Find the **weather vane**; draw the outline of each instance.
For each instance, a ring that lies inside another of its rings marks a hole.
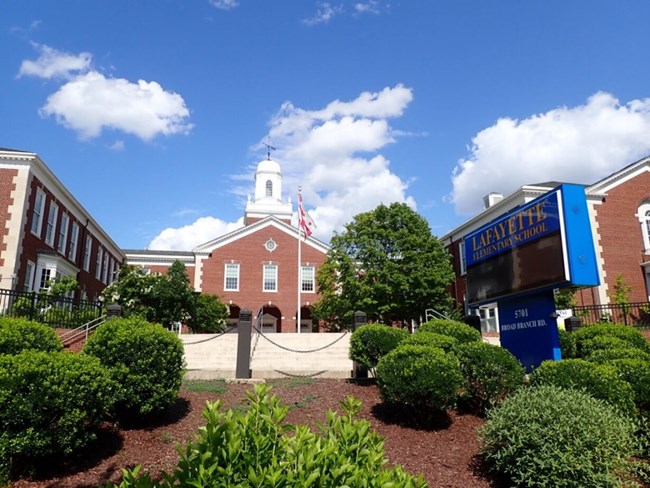
[[[276,150],[276,148],[270,145],[270,138],[268,139],[269,143],[267,143],[263,142],[262,144],[267,147],[267,159],[269,160],[271,159],[270,156],[272,150]]]

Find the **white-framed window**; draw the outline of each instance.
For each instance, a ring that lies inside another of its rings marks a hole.
[[[265,186],[265,195],[268,197],[272,197],[273,193],[273,184],[271,180],[267,180]]]
[[[264,265],[263,270],[263,292],[276,292],[278,289],[278,269],[277,265]]]
[[[31,232],[36,235],[40,237],[42,228],[43,215],[46,198],[45,194],[39,187],[36,193],[35,200],[32,217],[31,228]]]
[[[99,280],[101,279],[102,266],[103,256],[103,248],[100,246],[98,246],[97,257],[95,274],[95,278]]]
[[[46,228],[45,241],[49,246],[53,246],[54,241],[56,233],[56,223],[58,215],[58,205],[52,201],[49,208]]]
[[[239,291],[239,281],[240,265],[237,263],[226,263],[224,271],[224,291]]]
[[[460,271],[461,276],[462,275],[466,274],[466,254],[465,243],[464,239],[460,241],[459,246]]]
[[[108,267],[109,254],[107,251],[104,255],[102,271],[101,281],[106,284],[107,283]]]
[[[67,244],[67,238],[69,227],[69,218],[68,214],[64,212],[61,216],[61,222],[59,232],[59,238],[57,248],[59,253],[65,255]]]
[[[650,252],[650,202],[645,202],[639,206],[637,215],[639,219],[641,226],[641,230],[644,248],[645,252]]]
[[[49,287],[49,282],[51,278],[51,269],[47,268],[43,268],[41,271],[40,281],[39,286],[39,290]]]
[[[315,267],[311,266],[302,266],[301,271],[301,292],[315,292]]]
[[[113,273],[114,265],[114,261],[112,256],[110,256],[108,265],[107,278],[107,282],[105,282],[109,285],[113,282],[113,278],[114,274]]]
[[[23,289],[25,292],[29,292],[33,291],[34,276],[36,267],[35,263],[31,261],[27,261],[26,266],[25,276],[25,280]]]
[[[76,259],[78,241],[79,233],[79,226],[77,222],[73,222],[71,231],[70,242],[70,246],[68,256],[69,260],[75,261]]]
[[[92,237],[88,236],[86,236],[84,247],[83,268],[85,271],[89,271],[90,265],[90,258],[92,246]]]

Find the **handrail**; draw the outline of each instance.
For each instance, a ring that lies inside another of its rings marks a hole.
[[[90,331],[93,330],[103,324],[106,320],[107,315],[103,315],[78,327],[69,331],[64,334],[60,336],[61,342],[65,345],[69,342],[71,342],[84,334],[86,340]]]

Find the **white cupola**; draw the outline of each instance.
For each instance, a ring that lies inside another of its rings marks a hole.
[[[292,210],[292,205],[290,200],[284,204],[282,201],[282,175],[279,163],[269,158],[259,163],[255,174],[255,191],[253,200],[247,202],[245,214],[245,223],[246,225],[271,215],[275,216],[284,221],[291,222]]]

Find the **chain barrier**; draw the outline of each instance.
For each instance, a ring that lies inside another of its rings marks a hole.
[[[197,341],[188,343],[184,343],[184,346],[189,345],[191,345],[203,343],[219,338],[235,329],[236,329],[236,325],[235,325],[228,327],[225,331],[215,336],[204,339]]]
[[[341,340],[350,332],[347,331],[342,335],[331,343],[312,350],[301,350],[293,349],[277,343],[264,334],[259,328],[255,327],[253,328],[259,335],[272,344],[282,349],[290,352],[299,353],[311,353],[320,351],[328,348],[332,346]]]
[[[322,370],[314,373],[306,374],[295,374],[287,372],[280,370],[274,370],[274,371],[287,377],[296,378],[312,378],[320,375],[326,372],[328,371],[326,370]]]

